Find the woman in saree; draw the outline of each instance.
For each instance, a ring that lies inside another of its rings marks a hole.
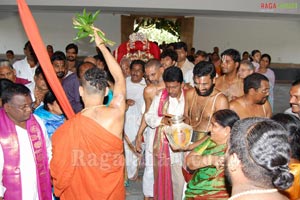
[[[199,199],[203,200],[214,199],[228,199],[229,195],[226,189],[225,184],[224,160],[224,156],[226,149],[226,144],[229,137],[231,129],[233,125],[239,118],[237,114],[233,111],[228,109],[223,109],[225,110],[220,110],[214,113],[212,119],[210,127],[210,135],[187,156],[186,160],[188,169],[194,171],[192,179],[188,182],[186,191],[185,192],[185,200]]]
[[[290,171],[294,176],[294,181],[291,187],[287,189],[287,190],[283,192],[290,200],[295,200],[300,199],[300,146],[300,120],[296,116],[288,114],[278,113],[271,118],[279,123],[287,130],[288,134],[288,140],[291,147],[291,156],[289,165]]]

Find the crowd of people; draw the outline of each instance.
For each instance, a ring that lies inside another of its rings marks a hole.
[[[267,199],[300,199],[300,80],[294,80],[290,90],[290,108],[284,113],[273,114],[275,75],[270,68],[271,56],[255,50],[241,54],[235,49],[227,49],[220,54],[217,47],[209,54],[202,50],[189,52],[187,46],[183,41],[165,46],[158,57],[155,44],[150,44],[155,50],[140,53],[145,48],[135,49],[139,47],[137,40],[128,42],[130,49],[122,54],[110,51],[99,36],[95,33],[95,43],[98,55],[85,57],[82,61],[77,57],[79,50],[76,44],[67,44],[65,51],[54,51],[51,45],[47,46],[50,62],[76,116],[66,119],[62,108],[48,83],[30,42],[26,43],[24,47],[25,59],[15,61],[12,50],[7,51],[7,60],[0,60],[0,94],[1,100],[0,119],[0,199],[50,200],[54,198],[63,200],[86,199],[109,199],[113,200],[126,198],[126,187],[130,187],[128,180],[135,181],[139,179],[140,162],[144,162],[144,172],[142,180],[144,199],[170,200],[193,199]],[[191,141],[186,147],[174,148],[166,136],[166,127],[171,127],[173,116],[180,116],[193,130]]]

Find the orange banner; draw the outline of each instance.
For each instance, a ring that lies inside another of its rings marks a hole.
[[[51,88],[59,102],[67,118],[71,118],[75,114],[67,98],[59,80],[58,79],[51,63],[50,59],[43,41],[40,35],[38,28],[30,10],[25,0],[17,0],[18,8],[20,17],[24,28],[28,38],[35,52],[39,62],[45,75],[48,82]]]

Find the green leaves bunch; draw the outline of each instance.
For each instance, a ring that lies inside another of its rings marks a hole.
[[[93,14],[89,12],[85,12],[87,11],[84,9],[82,14],[76,14],[76,17],[73,18],[73,28],[78,30],[76,37],[75,36],[74,40],[79,40],[87,37],[91,37],[90,42],[92,42],[95,40],[94,35],[94,31],[95,29],[97,33],[104,43],[109,45],[112,46],[116,43],[110,40],[105,37],[105,33],[101,30],[100,29],[95,27],[94,24],[95,21],[100,12],[99,10],[97,11]]]

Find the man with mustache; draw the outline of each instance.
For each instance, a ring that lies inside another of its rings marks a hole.
[[[225,95],[215,88],[215,81],[216,73],[214,65],[211,63],[206,61],[202,61],[195,65],[193,70],[194,88],[192,88],[186,92],[185,110],[184,115],[190,119],[185,121],[193,127],[194,132],[193,139],[194,142],[201,139],[207,134],[211,119],[213,113],[219,110],[224,109],[228,109],[229,106],[227,98]]]
[[[233,49],[227,49],[221,54],[222,60],[221,68],[222,70],[223,75],[218,77],[216,80],[216,88],[221,91],[227,96],[228,100],[229,101],[243,95],[243,79],[239,78],[237,73],[239,66],[241,58],[240,59],[240,54],[237,50]]]
[[[127,109],[125,114],[124,133],[124,145],[126,162],[127,178],[131,180],[136,180],[138,176],[139,157],[136,153],[133,145],[140,125],[143,113],[144,99],[141,97],[146,86],[146,83],[144,79],[144,68],[145,62],[141,60],[133,60],[130,66],[130,70],[131,76],[126,78],[126,107]]]
[[[67,45],[65,49],[66,53],[66,65],[68,70],[73,72],[76,73],[78,67],[83,63],[77,60],[78,52],[78,46],[76,44],[72,43],[71,43]]]
[[[249,117],[265,117],[270,118],[272,115],[272,111],[270,103],[268,102],[269,90],[270,89],[269,82],[268,78],[261,74],[257,73],[253,73],[244,79],[244,95],[230,102],[230,109],[235,111],[239,116],[241,119]]]
[[[3,90],[1,95],[3,104],[3,108],[0,109],[0,165],[1,178],[0,183],[0,199],[13,199],[17,200],[26,199],[35,200],[39,199],[48,200],[52,199],[50,177],[48,162],[51,158],[51,143],[46,133],[46,128],[40,118],[32,114],[32,106],[33,104],[29,89],[25,86],[21,84],[13,84]]]
[[[68,69],[66,65],[66,58],[64,53],[60,51],[57,51],[52,55],[51,60],[52,64],[56,73],[57,77],[61,82],[64,90],[69,101],[75,113],[77,113],[82,110],[83,106],[83,105],[80,99],[79,90],[79,81],[77,77],[76,73],[74,73],[69,70]]]
[[[175,200],[181,200],[184,186],[184,178],[182,172],[182,168],[183,152],[172,150],[166,137],[164,136],[166,125],[170,124],[170,116],[181,116],[184,112],[184,94],[183,89],[184,85],[183,80],[183,75],[181,69],[177,67],[168,67],[163,74],[163,80],[165,84],[165,88],[159,94],[155,96],[148,111],[145,114],[145,120],[148,126],[155,130],[155,135],[152,146],[153,150],[153,158],[154,192],[153,190],[154,199]]]
[[[292,83],[292,85],[290,89],[290,102],[291,108],[285,111],[285,113],[292,114],[296,115],[299,119],[300,113],[300,78]]]

